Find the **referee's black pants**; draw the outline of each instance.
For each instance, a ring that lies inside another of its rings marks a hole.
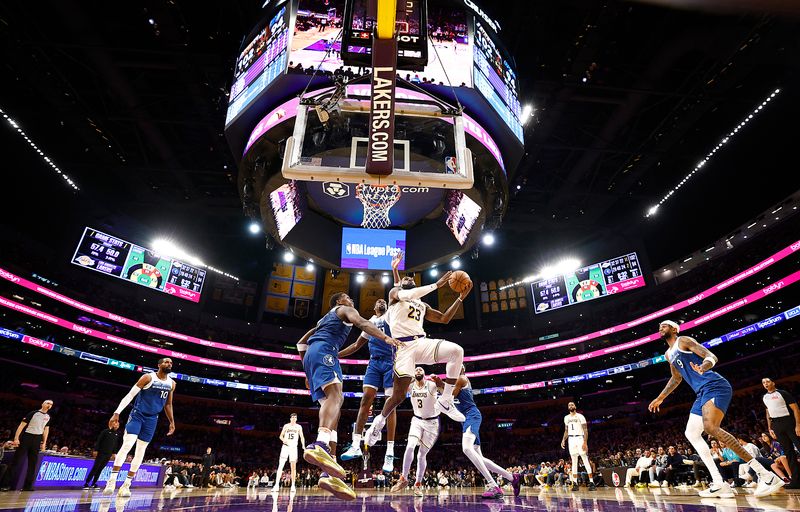
[[[43,436],[23,432],[20,436],[20,443],[15,452],[11,463],[8,470],[8,475],[10,478],[10,485],[13,490],[15,486],[18,478],[18,474],[23,458],[27,457],[27,469],[26,476],[23,487],[24,490],[32,490],[37,468],[38,457],[41,447]]]
[[[788,460],[789,467],[792,474],[792,482],[796,484],[800,483],[800,469],[798,463],[798,456],[795,447],[800,448],[800,440],[795,432],[795,419],[790,415],[771,419],[772,430],[775,432],[777,439],[781,446]]]
[[[109,461],[112,453],[102,452],[98,452],[93,465],[84,483],[84,486],[92,485],[96,485],[99,478],[103,470]]]

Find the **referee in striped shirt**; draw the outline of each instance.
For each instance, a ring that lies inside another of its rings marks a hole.
[[[45,400],[39,410],[28,413],[23,419],[16,430],[13,443],[16,448],[13,459],[7,472],[6,477],[12,488],[16,485],[23,458],[27,457],[27,471],[22,491],[32,491],[36,472],[39,452],[45,449],[49,430],[50,416],[48,412],[53,406],[53,400]],[[4,491],[7,486],[3,486]]]
[[[762,384],[767,392],[763,397],[763,401],[767,410],[767,422],[770,433],[780,443],[787,458],[793,481],[784,488],[788,489],[800,489],[800,470],[795,446],[800,450],[800,409],[795,398],[784,390],[777,389],[776,384],[769,378],[762,378]]]

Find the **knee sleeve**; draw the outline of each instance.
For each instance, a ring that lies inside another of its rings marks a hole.
[[[143,441],[137,439],[136,444],[135,453],[133,458],[131,462],[130,470],[129,471],[133,473],[137,472],[143,460],[146,448],[150,442]]]
[[[462,435],[462,451],[466,454],[471,453],[473,450],[475,439],[475,435],[471,433],[467,432]]]
[[[685,434],[686,438],[693,444],[696,442],[704,442],[702,435],[704,430],[702,417],[697,415],[692,414],[689,419],[687,423]]]
[[[413,451],[417,446],[419,442],[419,440],[415,437],[410,437],[412,436],[408,437],[406,450],[410,450]],[[422,449],[422,445],[420,448],[420,453]]]
[[[123,434],[123,442],[121,446],[116,455],[114,462],[114,467],[120,467],[125,461],[130,451],[136,443],[137,439],[137,434]]]

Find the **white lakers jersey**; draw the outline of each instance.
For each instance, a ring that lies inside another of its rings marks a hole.
[[[392,335],[395,339],[412,336],[425,336],[425,332],[423,326],[424,319],[427,308],[427,304],[419,300],[399,300],[388,307],[387,318]]]
[[[287,445],[290,447],[296,448],[298,445],[300,434],[302,431],[302,427],[298,424],[292,425],[290,422],[283,427],[284,432],[283,435]]]
[[[580,412],[575,414],[569,414],[565,416],[564,421],[567,430],[568,436],[584,436],[584,431],[582,425],[588,424],[585,418]]]
[[[413,407],[414,415],[424,419],[433,417],[437,415],[435,408],[437,399],[437,389],[435,384],[431,381],[423,381],[423,387],[419,387],[415,380],[410,387],[410,396]]]

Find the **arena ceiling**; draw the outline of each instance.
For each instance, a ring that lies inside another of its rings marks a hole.
[[[796,121],[800,116],[799,12],[784,2],[752,3],[772,11],[746,10],[719,12],[670,9],[667,2],[517,1],[483,2],[483,9],[500,22],[502,39],[516,60],[523,102],[535,105],[535,115],[526,128],[526,155],[509,183],[511,200],[499,236],[500,248],[520,253],[520,270],[525,259],[555,256],[599,244],[627,250],[632,243],[646,247],[654,266],[663,265],[722,236],[800,188],[800,176],[794,164]],[[200,4],[180,0],[152,1],[137,4],[71,2],[7,2],[0,6],[0,35],[3,45],[0,107],[14,117],[57,164],[74,178],[82,190],[73,194],[7,125],[0,129],[6,172],[6,206],[15,224],[41,238],[60,240],[70,247],[80,234],[68,226],[86,224],[111,229],[132,239],[147,240],[156,232],[174,236],[216,265],[245,276],[266,260],[263,240],[248,234],[236,183],[236,167],[222,133],[234,61],[242,39],[254,25],[262,2],[237,0]],[[776,87],[784,93],[651,219],[644,219],[647,209],[676,185],[712,147]],[[485,250],[480,261],[493,261]]]

